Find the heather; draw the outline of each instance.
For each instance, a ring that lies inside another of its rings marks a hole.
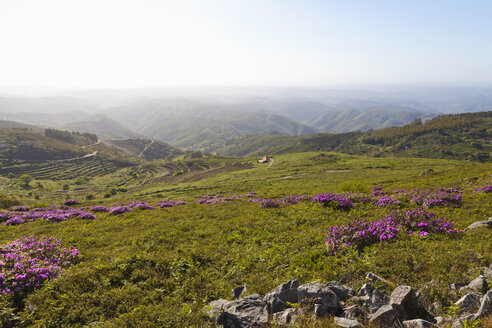
[[[404,284],[420,289],[426,302],[439,304],[443,312],[456,300],[456,292],[449,289],[451,283],[472,279],[479,274],[479,268],[492,264],[490,231],[486,229],[463,231],[471,223],[489,218],[492,208],[490,193],[475,190],[491,184],[492,166],[473,162],[419,159],[369,158],[337,154],[336,161],[319,160],[319,153],[276,155],[274,165],[268,168],[254,163],[257,159],[210,158],[196,160],[195,166],[229,167],[240,161],[255,165],[243,170],[223,171],[203,177],[191,172],[160,180],[157,163],[147,172],[142,166],[137,179],[126,171],[96,178],[65,193],[55,192],[62,187],[53,181],[43,181],[44,191],[17,189],[11,193],[28,211],[6,210],[0,213],[0,241],[4,246],[25,236],[54,237],[61,241],[60,247],[69,250],[71,245],[81,253],[54,278],[45,279],[38,287],[26,289],[21,302],[13,302],[12,295],[4,294],[0,300],[3,307],[2,320],[12,319],[15,326],[22,321],[33,327],[80,327],[89,326],[128,327],[215,327],[203,310],[210,301],[220,298],[230,299],[231,289],[246,284],[249,293],[264,293],[295,276],[302,284],[315,280],[322,282],[341,281],[358,290],[365,282],[365,274],[370,271],[387,279],[390,287],[380,286],[382,291],[389,295],[394,286]],[[450,201],[430,206],[412,201],[414,195],[423,194],[417,199],[431,199],[436,193],[462,196],[459,204]],[[94,215],[95,219],[84,220],[75,215],[56,223],[40,218],[45,212],[70,213],[76,210]],[[339,236],[338,251],[333,254],[327,242],[328,234],[333,227],[350,232]],[[5,225],[6,220],[21,215],[25,224]],[[339,208],[337,201],[342,198],[354,204],[348,209]],[[62,207],[65,199],[79,199],[81,204]],[[377,232],[363,237],[356,237],[356,232]],[[155,209],[139,209],[138,204],[145,204]],[[430,167],[434,174],[419,175]],[[86,192],[95,195],[91,201],[85,198]],[[262,202],[272,203],[273,207],[261,207]],[[377,185],[381,194],[374,195],[373,190]],[[313,200],[318,194],[323,202]]]

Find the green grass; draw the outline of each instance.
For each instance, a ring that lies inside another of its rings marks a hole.
[[[329,225],[341,224],[356,218],[377,219],[385,216],[388,209],[359,204],[351,212],[342,212],[307,203],[276,209],[260,209],[256,203],[236,202],[216,205],[192,205],[148,211],[135,211],[119,216],[100,214],[91,222],[74,220],[53,224],[38,221],[18,226],[0,226],[0,240],[2,244],[24,235],[37,234],[62,238],[64,245],[77,247],[81,254],[79,262],[63,272],[63,276],[46,284],[23,301],[18,316],[30,327],[215,327],[202,310],[207,303],[218,298],[229,298],[231,289],[247,283],[249,293],[264,293],[293,277],[301,282],[341,280],[355,288],[362,286],[367,271],[374,272],[389,280],[392,286],[407,284],[422,290],[427,299],[445,304],[457,297],[446,287],[451,283],[474,278],[480,267],[491,265],[492,243],[490,231],[479,230],[467,233],[461,238],[438,235],[421,238],[404,237],[396,241],[367,248],[361,257],[349,252],[334,256],[328,255],[323,241]],[[185,199],[192,202],[194,196],[212,193],[246,193],[253,190],[261,197],[279,197],[291,194],[313,194],[351,188],[370,189],[379,184],[387,190],[481,184],[492,174],[492,164],[461,161],[405,158],[373,158],[337,154],[335,159],[325,160],[316,153],[275,155],[273,167],[256,163],[257,158],[211,158],[195,160],[197,171],[187,171],[168,180],[157,178],[165,168],[158,165],[140,172],[138,179],[131,179],[128,168],[102,177],[95,177],[82,186],[84,190],[61,194],[55,192],[59,182],[46,181],[40,200],[59,204],[67,196],[80,199],[86,205],[142,200],[153,202],[164,199]],[[475,221],[487,219],[492,211],[492,196],[484,194],[472,195],[467,191],[462,208],[435,208],[439,216],[451,218],[460,229]],[[28,191],[2,180],[2,193],[8,190],[25,204],[35,203]],[[119,192],[105,200],[101,194],[119,186],[127,188],[128,192]],[[225,170],[235,163],[250,164],[249,169]],[[89,191],[97,196],[94,201],[83,201]],[[209,173],[199,180],[191,179],[195,174]],[[430,168],[435,172],[422,176],[418,174]]]

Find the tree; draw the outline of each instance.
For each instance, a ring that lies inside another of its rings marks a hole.
[[[31,175],[27,174],[22,174],[19,179],[20,185],[24,187],[28,187],[30,182],[34,179],[33,178]]]

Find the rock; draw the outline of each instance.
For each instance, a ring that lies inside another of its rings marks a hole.
[[[344,328],[361,328],[362,326],[357,320],[344,318],[340,317],[335,317],[335,322],[337,326]]]
[[[377,281],[385,283],[387,283],[386,280],[375,274],[371,272],[368,272],[365,278],[370,281],[373,282],[377,282]]]
[[[221,305],[220,312],[214,312],[217,314],[216,319],[216,323],[226,328],[235,328],[258,327],[264,327],[268,321],[268,315],[267,306],[262,297],[257,294],[253,294],[238,300],[230,301],[219,300],[210,303],[211,307]]]
[[[408,320],[403,322],[403,327],[406,328],[427,328],[438,327],[432,323],[425,320],[419,319],[415,319],[413,320]]]
[[[437,316],[436,318],[435,316],[436,321],[436,325],[439,327],[443,326],[451,319],[449,318],[445,318],[441,316]]]
[[[215,317],[221,312],[224,305],[224,304],[230,302],[224,299],[219,299],[213,301],[208,304],[209,310],[206,312],[208,313],[210,317]]]
[[[328,287],[315,281],[307,284],[302,285],[298,287],[298,294],[299,302],[303,303],[310,302],[307,300],[312,300],[314,303],[314,311],[316,316],[325,316],[329,314],[336,314],[340,309],[339,300],[336,294]]]
[[[393,292],[390,297],[389,303],[395,310],[402,321],[406,320],[417,319],[423,319],[435,323],[434,317],[423,307],[418,298],[415,292],[411,287],[407,286],[398,286]]]
[[[465,231],[471,230],[479,228],[492,228],[492,217],[487,220],[479,221],[473,223],[466,228],[465,227]]]
[[[421,173],[420,176],[426,175],[431,173],[434,172],[432,169],[427,169],[427,170]]]
[[[240,286],[234,289],[233,290],[231,293],[231,298],[235,299],[240,298],[240,297],[246,290],[246,286],[244,285],[245,286]]]
[[[378,309],[384,305],[388,304],[389,300],[388,297],[379,291],[374,287],[368,284],[364,284],[359,292],[359,296],[356,298],[367,311],[369,313],[375,313]]]
[[[483,294],[487,292],[488,288],[488,284],[486,278],[483,276],[481,275],[469,283],[466,287],[467,288],[470,290]]]
[[[492,281],[492,265],[488,267],[483,267],[481,270],[481,275],[483,275],[488,281]],[[492,219],[492,218],[489,218],[489,220]]]
[[[462,282],[460,283],[454,283],[449,286],[449,289],[457,291],[463,287],[467,286],[470,283],[468,282]]]
[[[363,320],[364,322],[366,318],[366,314],[359,306],[355,305],[351,305],[353,306],[349,306],[343,309],[344,317],[350,319],[357,319],[361,318],[365,319]]]
[[[345,301],[350,297],[354,296],[355,295],[355,291],[351,288],[339,282],[335,281],[330,283],[326,286],[330,289],[335,293],[340,301]]]
[[[482,298],[479,310],[478,311],[475,315],[475,318],[478,319],[486,316],[492,314],[492,290],[489,290]]]
[[[393,328],[402,326],[397,313],[391,305],[383,305],[373,314],[371,316],[369,323],[375,327],[382,328]]]
[[[293,279],[279,286],[270,292],[266,294],[264,298],[272,314],[273,313],[280,312],[288,307],[286,302],[294,303],[298,303],[298,292],[299,282],[295,279]]]
[[[299,313],[298,309],[296,308],[289,308],[285,310],[284,311],[275,313],[273,316],[273,321],[279,325],[283,325],[294,324],[297,320]]]
[[[457,319],[453,322],[452,328],[459,328],[463,327],[463,326],[466,321],[470,322],[474,321],[474,315],[468,315],[461,317]]]
[[[475,309],[479,304],[481,295],[476,293],[468,293],[457,301],[455,305],[459,307],[461,312],[469,312]]]

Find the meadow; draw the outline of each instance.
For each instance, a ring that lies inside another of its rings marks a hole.
[[[358,247],[343,247],[335,253],[326,241],[329,229],[358,220],[371,223],[385,218],[395,211],[406,211],[421,207],[453,225],[453,230],[462,230],[473,222],[487,219],[492,213],[492,194],[482,187],[492,185],[492,164],[466,161],[416,158],[374,158],[333,153],[308,152],[277,155],[272,166],[256,163],[257,158],[212,157],[177,161],[172,167],[158,161],[135,168],[125,168],[106,175],[70,180],[37,180],[30,183],[30,187],[20,187],[14,179],[1,178],[0,192],[18,200],[30,209],[52,205],[62,206],[66,199],[77,199],[81,204],[72,204],[69,208],[90,212],[93,206],[119,207],[142,201],[156,208],[150,210],[135,206],[126,213],[95,212],[95,219],[73,218],[56,222],[38,219],[21,224],[0,226],[0,244],[5,245],[23,236],[53,237],[61,240],[60,247],[77,249],[78,254],[65,265],[57,276],[43,281],[38,287],[1,295],[1,317],[3,327],[216,327],[204,310],[210,301],[220,298],[229,299],[232,288],[247,284],[247,293],[264,293],[294,277],[303,283],[315,280],[322,282],[341,281],[356,289],[362,286],[367,272],[374,272],[391,282],[388,286],[379,286],[387,294],[397,285],[405,284],[421,290],[428,305],[437,301],[441,315],[450,312],[458,295],[447,287],[453,283],[472,279],[478,275],[481,268],[492,264],[492,240],[489,229],[482,229],[453,233],[412,234],[400,229],[396,237]],[[263,200],[274,200],[291,195],[305,195],[310,198],[328,192],[353,199],[353,206],[347,209],[324,205],[321,201],[279,202],[279,206],[261,206]],[[441,188],[461,197],[458,202],[448,201],[439,204],[413,202],[412,192],[437,192]],[[212,199],[243,196],[239,200],[199,204],[204,195]],[[158,202],[187,201],[186,205],[159,207]],[[400,203],[375,204],[384,195],[396,199]]]

